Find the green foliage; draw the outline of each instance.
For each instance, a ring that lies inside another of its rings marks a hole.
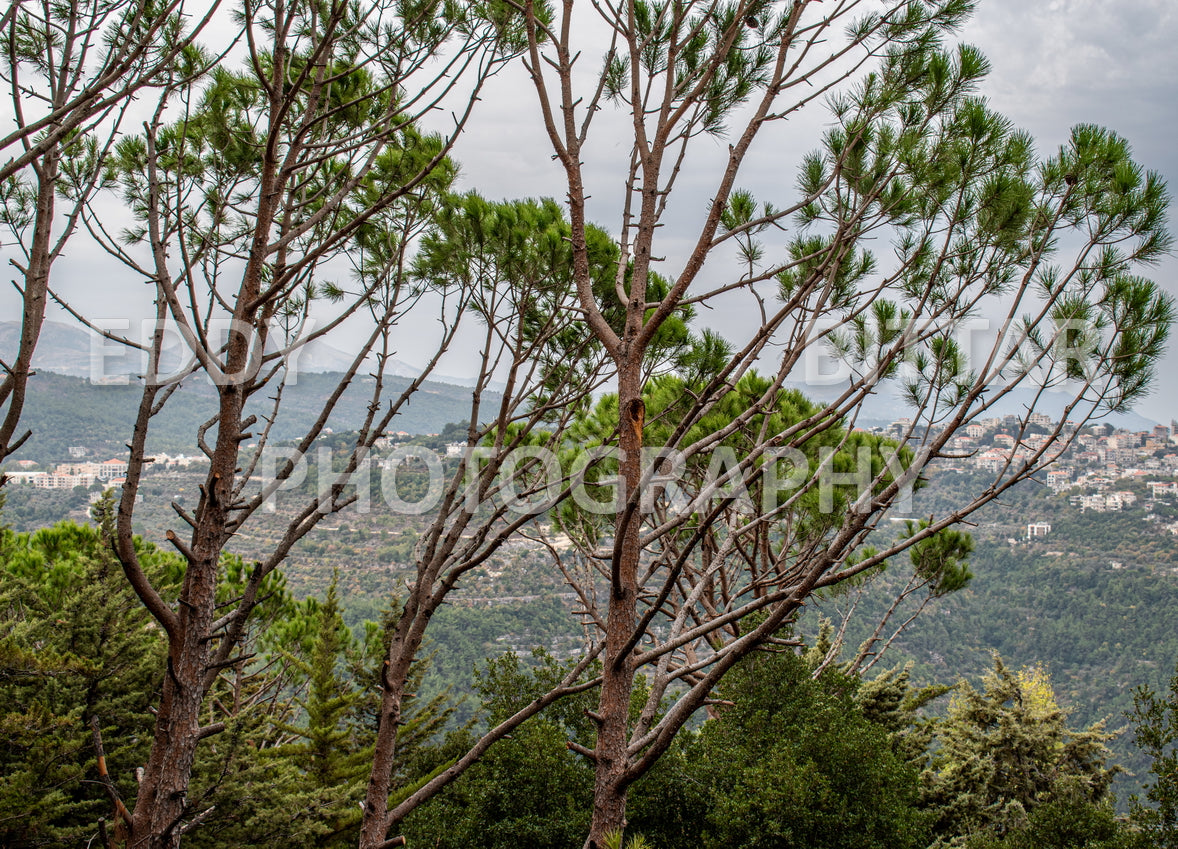
[[[592,797],[592,775],[579,758],[565,747],[566,735],[560,726],[543,719],[527,722],[507,741],[498,744],[458,780],[427,805],[412,813],[403,824],[403,831],[412,845],[436,846],[440,849],[476,846],[499,849],[529,846],[538,849],[561,849],[579,844],[588,828],[590,801]],[[465,748],[459,742],[453,749]]]
[[[910,558],[916,575],[929,582],[933,596],[940,596],[960,590],[968,584],[973,576],[965,562],[974,549],[973,538],[967,533],[948,528],[917,543],[909,549]],[[928,521],[922,520],[918,523],[906,522],[907,533],[910,537],[928,526]]]
[[[816,681],[811,677],[812,667],[800,656],[788,650],[760,652],[743,661],[726,677],[717,694],[723,704],[701,730],[694,753],[697,779],[706,786],[709,805],[702,831],[704,846],[854,849],[858,847],[924,847],[928,837],[928,817],[915,807],[919,795],[917,766],[904,758],[887,728],[870,719],[855,698],[858,681],[827,669]],[[656,845],[662,845],[657,836],[647,828]]]
[[[164,638],[128,586],[109,548],[114,507],[108,495],[94,507],[96,528],[65,522],[29,535],[0,530],[0,732],[7,744],[0,753],[0,843],[6,846],[81,845],[95,836],[99,817],[115,824],[110,800],[98,780],[90,718],[98,717],[110,774],[129,808],[137,790],[131,773],[146,759],[165,656]],[[269,631],[246,638],[250,645],[265,647],[270,657],[229,667],[214,686],[208,701],[209,721],[224,725],[198,748],[190,794],[191,811],[213,810],[184,841],[196,847],[266,845],[340,847],[354,844],[375,725],[379,664],[387,649],[385,628],[369,622],[361,642],[345,627],[334,587],[323,598],[293,604],[278,572],[264,586],[258,626]],[[444,689],[431,698],[407,698],[396,771],[398,782],[411,783],[441,764],[432,742],[453,715]],[[136,541],[140,560],[169,598],[175,593],[182,566],[177,557]],[[219,596],[226,599],[238,593],[249,568],[240,558],[225,557]],[[418,688],[429,662],[416,667],[409,687]]]
[[[605,843],[605,849],[652,849],[651,845],[642,835],[638,834],[632,836],[627,839],[622,831],[613,831],[606,836]]]
[[[751,371],[718,397],[707,413],[681,434],[684,411],[690,408],[715,374],[701,374],[692,380],[679,374],[658,375],[649,380],[644,391],[645,413],[644,444],[650,448],[691,445],[714,436],[716,444],[685,459],[683,469],[676,469],[676,482],[666,488],[662,506],[668,513],[691,509],[694,518],[682,528],[687,536],[695,532],[714,503],[723,502],[740,514],[773,509],[791,499],[790,509],[779,514],[800,549],[838,524],[866,486],[890,464],[905,467],[912,453],[886,439],[861,431],[846,432],[841,423],[822,416],[822,408],[794,389],[780,389],[769,402],[762,402],[773,382]],[[613,444],[618,416],[616,394],[603,396],[571,430],[567,464],[574,469],[597,447]],[[592,535],[613,532],[609,517],[595,521],[571,503],[562,508],[561,518],[569,532]],[[586,469],[587,493],[597,502],[609,502],[612,487],[595,485],[616,475],[617,458],[607,457]],[[763,434],[808,432],[799,450],[802,457],[779,457],[771,451],[761,454]],[[841,482],[810,487],[800,494],[796,488],[818,477],[819,468],[829,468]],[[761,410],[741,427],[732,428],[733,421],[751,408]],[[713,522],[705,531],[719,535],[725,522]],[[710,336],[701,341],[704,348],[723,343]],[[744,472],[739,465],[754,454],[759,455]],[[697,345],[693,346],[703,360],[714,359]]]
[[[916,37],[892,43],[880,65],[858,87],[831,97],[837,124],[802,165],[798,188],[810,199],[797,213],[798,232],[789,245],[791,264],[777,276],[780,299],[791,306],[813,305],[847,322],[832,338],[834,349],[856,374],[898,377],[902,360],[908,367],[902,386],[907,402],[936,420],[964,402],[981,377],[972,372],[951,328],[991,296],[1017,291],[1021,316],[1009,358],[1000,368],[1002,379],[1053,388],[1080,378],[1097,389],[1084,399],[1100,411],[1125,411],[1149,386],[1175,316],[1173,299],[1154,283],[1134,274],[1134,267],[1156,263],[1172,243],[1164,219],[1170,195],[1160,177],[1135,163],[1125,140],[1103,128],[1080,124],[1056,155],[1038,160],[1031,139],[975,94],[988,65],[974,47],[943,48],[931,27]],[[901,263],[886,294],[867,284],[877,267],[866,237],[877,226],[897,227],[896,254]],[[1060,256],[1069,228],[1091,243],[1074,265]],[[945,322],[939,330],[916,330],[920,314],[936,314]],[[914,3],[907,8],[919,17],[933,7]]]
[[[341,618],[336,588],[333,582],[318,614],[309,653],[304,658],[292,657],[295,668],[307,681],[306,696],[294,699],[305,719],[301,725],[277,721],[276,728],[296,740],[271,750],[271,756],[289,759],[303,769],[305,785],[330,795],[316,809],[316,816],[308,818],[310,822],[322,827],[329,833],[342,830],[342,823],[356,822],[355,810],[362,793],[367,753],[351,720],[356,714],[363,694],[349,686],[337,667],[353,641]]]
[[[551,199],[490,202],[475,192],[445,198],[434,219],[434,229],[424,237],[413,264],[413,278],[436,290],[460,289],[470,292],[469,309],[507,340],[520,359],[535,360],[548,392],[558,391],[574,367],[590,374],[601,351],[585,343],[584,334],[563,319],[575,299],[571,230],[562,208]],[[594,277],[606,280],[616,262],[617,249],[605,233],[592,227],[587,235]]]
[[[51,526],[87,508],[89,501],[89,492],[82,488],[62,489],[47,489],[9,483],[5,488],[6,497],[3,514],[6,524],[17,531],[33,531]]]
[[[219,808],[212,817],[186,840],[199,847],[273,845],[341,848],[355,845],[379,712],[379,673],[387,650],[389,613],[381,623],[366,622],[362,641],[345,626],[334,582],[322,600],[311,597],[296,607],[274,629],[269,642],[277,647],[269,667],[262,669],[255,687],[266,699],[231,719],[226,730],[200,752],[193,786]],[[395,786],[403,789],[446,762],[433,742],[452,716],[448,691],[426,700],[410,693],[403,702],[403,720],[394,772]],[[429,660],[416,665],[407,686],[418,689]]]
[[[1130,716],[1134,724],[1135,743],[1149,756],[1152,781],[1147,788],[1144,800],[1133,798],[1133,819],[1158,849],[1175,849],[1178,845],[1178,667],[1170,680],[1168,692],[1159,694],[1146,687],[1139,688],[1134,694],[1134,708]]]
[[[209,794],[208,802],[224,808],[191,837],[197,846],[260,845],[277,841],[293,847],[341,847],[355,843],[352,831],[360,819],[357,805],[363,794],[367,755],[359,708],[363,695],[342,667],[356,643],[341,618],[334,584],[322,602],[312,598],[287,614],[274,641],[285,647],[274,673],[253,685],[264,695],[268,688],[282,685],[290,700],[275,700],[230,718],[229,727],[200,752],[194,785]]]
[[[145,759],[165,647],[160,633],[130,590],[110,549],[110,499],[99,503],[94,514],[101,528],[62,523],[29,535],[0,530],[0,736],[6,743],[0,750],[0,844],[14,848],[52,842],[81,846],[96,833],[98,817],[115,822],[111,803],[98,780],[90,719],[97,716],[112,779],[125,800],[135,797],[131,770]],[[174,557],[140,544],[140,557],[149,572],[163,578]]]
[[[534,362],[545,388],[532,401],[538,408],[551,401],[551,395],[579,376],[591,375],[604,356],[600,345],[587,336],[581,323],[565,319],[577,307],[572,229],[561,206],[549,198],[493,202],[474,192],[445,196],[435,214],[431,231],[423,238],[413,263],[412,276],[419,284],[438,290],[470,290],[469,309],[510,343],[520,359]],[[615,241],[602,229],[589,224],[585,236],[591,290],[609,324],[620,333],[625,321],[625,310],[614,295],[621,253]],[[655,336],[646,354],[650,370],[656,370],[675,362],[688,351],[690,308],[679,308]],[[648,284],[648,295],[656,299],[667,293],[669,282],[655,274]],[[629,281],[629,270],[623,270],[623,282]],[[567,403],[585,403],[578,396]]]
[[[908,763],[919,764],[924,762],[933,737],[933,720],[922,715],[922,710],[953,689],[950,685],[931,685],[917,689],[911,683],[911,665],[887,670],[870,679],[860,679],[854,695],[856,703],[867,719],[888,731],[892,736],[893,747]]]
[[[480,846],[489,849],[513,849],[520,846],[555,849],[579,844],[588,828],[593,781],[592,768],[566,745],[568,739],[591,745],[592,728],[585,712],[593,702],[584,695],[561,700],[540,716],[531,719],[494,747],[477,763],[427,805],[411,814],[403,826],[411,845],[454,847]],[[568,670],[545,652],[537,651],[530,667],[513,653],[489,661],[479,683],[489,724],[500,722],[558,681]],[[461,733],[452,738],[448,748],[462,752],[468,744]]]
[[[1108,790],[1117,768],[1108,766],[1106,742],[1111,736],[1098,724],[1079,732],[1069,729],[1046,674],[1040,669],[1009,670],[996,655],[993,670],[985,677],[980,693],[967,683],[960,684],[946,715],[935,727],[935,749],[922,778],[925,801],[937,814],[938,845],[960,844],[964,837],[980,833],[1002,834],[1028,826],[1028,816],[1047,803],[1101,805],[1109,801]]]
[[[972,837],[963,845],[969,849],[1144,849],[1155,844],[1145,842],[1142,837],[1116,818],[1109,802],[1095,803],[1086,797],[1082,790],[1072,787],[1063,787],[1058,797],[1039,805],[1027,817],[1025,823],[1014,827],[1001,835],[985,832]]]

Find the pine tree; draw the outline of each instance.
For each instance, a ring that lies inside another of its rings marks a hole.
[[[1040,807],[1065,803],[1098,806],[1108,801],[1110,783],[1118,768],[1109,766],[1105,742],[1112,737],[1099,723],[1078,732],[1067,728],[1065,712],[1058,705],[1047,673],[1039,667],[1012,671],[996,656],[993,669],[984,677],[981,692],[963,682],[953,697],[946,716],[936,726],[934,755],[922,778],[926,802],[937,812],[937,845],[959,845],[972,835],[989,834],[999,838],[1027,826],[1030,818]]]
[[[100,818],[110,822],[112,833],[119,824],[113,801],[98,774],[92,719],[96,718],[113,787],[123,800],[134,798],[132,771],[146,755],[163,653],[162,640],[123,578],[110,550],[111,504],[109,497],[99,501],[92,512],[98,528],[66,522],[27,535],[0,530],[0,738],[6,742],[0,749],[0,845],[15,847],[53,843],[81,845],[97,834]],[[152,572],[164,576],[170,571],[169,555],[144,545],[142,555]]]
[[[928,844],[929,817],[918,809],[918,770],[894,734],[900,728],[879,720],[887,714],[879,686],[859,702],[860,680],[831,667],[814,679],[814,660],[787,649],[757,653],[739,663],[717,692],[724,703],[702,729],[697,747],[697,773],[706,784],[709,801],[703,835],[703,846],[754,849],[854,849],[917,849]]]
[[[185,837],[185,846],[206,847],[281,845],[290,849],[336,849],[356,844],[378,713],[378,674],[387,650],[389,614],[380,623],[366,622],[364,638],[357,638],[344,622],[336,576],[323,598],[312,597],[290,606],[256,642],[263,657],[255,660],[246,677],[251,692],[265,698],[249,698],[253,707],[227,719],[226,728],[200,754],[193,772],[193,791],[202,795],[203,809],[215,808],[202,826]],[[437,767],[440,758],[433,741],[452,715],[448,690],[426,701],[408,697],[396,774],[399,784],[411,784]],[[414,669],[409,685],[417,690],[428,661]]]
[[[249,707],[227,717],[226,728],[199,757],[193,773],[193,788],[205,788],[204,805],[217,807],[204,825],[185,839],[195,846],[281,845],[289,847],[343,846],[355,840],[345,832],[358,821],[365,755],[356,716],[361,694],[344,665],[356,642],[343,621],[334,581],[323,600],[313,597],[294,605],[256,642],[270,650],[266,658],[255,660],[242,677],[249,689]]]
[[[1150,756],[1152,763],[1150,771],[1155,779],[1147,789],[1145,802],[1135,797],[1132,801],[1134,820],[1160,849],[1178,849],[1178,666],[1173,674],[1166,694],[1159,694],[1143,687],[1134,694],[1134,709],[1129,716],[1135,724],[1135,743]]]

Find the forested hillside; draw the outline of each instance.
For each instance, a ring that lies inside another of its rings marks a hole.
[[[1164,687],[1178,655],[1174,611],[1178,609],[1178,538],[1147,517],[1173,509],[1162,503],[1110,513],[1084,512],[1038,484],[1026,482],[983,511],[972,531],[976,546],[968,562],[973,578],[966,588],[934,601],[896,637],[879,668],[913,663],[912,680],[922,686],[980,679],[997,652],[1011,667],[1040,666],[1049,673],[1060,702],[1074,723],[1085,726],[1103,719],[1115,734],[1110,743],[1116,761],[1128,769],[1114,783],[1122,805],[1142,787],[1148,765],[1133,742],[1126,717],[1137,686]],[[436,618],[428,649],[433,659],[421,691],[432,696],[448,691],[459,703],[451,721],[465,721],[475,714],[474,674],[483,663],[503,653],[541,647],[560,656],[577,646],[582,632],[570,610],[575,606],[550,559],[541,549],[513,547],[471,577]],[[388,513],[378,505],[370,512],[343,511],[337,522],[312,534],[298,546],[285,570],[287,584],[298,598],[321,596],[336,576],[344,619],[357,629],[364,619],[376,620],[411,578],[409,558],[423,519]],[[851,656],[887,607],[891,575],[886,572],[862,590],[815,601],[798,627],[812,638],[822,617],[838,623],[854,601],[855,609],[846,633],[844,657]],[[43,527],[69,514],[82,518],[89,505],[85,494],[10,487],[2,519],[21,531]],[[166,502],[196,488],[198,478],[170,476],[148,491],[157,506],[146,512],[144,529],[158,538],[175,519]],[[942,473],[916,495],[915,509],[932,511],[951,501],[957,488],[971,485],[966,474]],[[1029,543],[1024,528],[1031,521],[1051,523],[1051,534]],[[240,539],[236,550],[248,558],[265,540],[265,536]]]
[[[826,647],[821,640],[802,652],[762,651],[742,663],[717,692],[717,707],[682,734],[660,765],[635,786],[630,825],[659,849],[789,846],[798,849],[910,849],[961,845],[976,849],[1085,846],[1091,849],[1149,849],[1160,845],[1124,828],[1100,799],[1110,779],[1109,734],[1060,708],[1052,679],[1042,664],[1024,668],[987,658],[971,686],[924,688],[917,673],[890,671],[860,679],[833,667],[820,671]],[[130,768],[141,759],[163,641],[134,601],[103,544],[112,505],[103,500],[96,509],[97,526],[60,525],[29,535],[0,533],[0,721],[9,742],[0,756],[0,840],[10,846],[73,845],[106,819],[107,793],[133,793]],[[279,577],[266,586],[267,602],[248,643],[264,661],[238,667],[216,699],[224,706],[237,699],[219,745],[206,748],[194,767],[194,787],[210,811],[191,845],[213,849],[247,846],[343,846],[354,827],[374,706],[372,678],[380,656],[382,610],[366,622],[356,618],[367,594],[345,601],[342,569],[317,598],[294,600]],[[498,722],[539,693],[568,666],[540,647],[569,625],[566,607],[549,596],[526,604],[456,605],[440,612],[438,628],[414,675],[397,771],[412,785],[446,767],[480,725]],[[520,728],[441,795],[409,816],[403,828],[412,846],[573,847],[586,825],[593,771],[576,750],[592,738],[590,693],[568,698]],[[175,556],[142,544],[140,553],[171,596],[180,570]],[[1165,730],[1165,702],[1137,699],[1135,727]],[[245,564],[226,561],[226,596],[240,586]],[[1142,751],[1140,777],[1156,781],[1165,766]],[[103,744],[111,776],[95,773],[94,748]],[[1150,829],[1152,809],[1135,808],[1135,821]],[[967,594],[954,599],[967,611]]]
[[[1130,771],[1115,782],[1123,804],[1140,786],[1146,767],[1128,731],[1126,712],[1132,708],[1135,687],[1164,687],[1178,657],[1178,537],[1168,532],[1157,518],[1174,507],[1160,503],[1112,512],[1083,511],[1069,503],[1069,493],[1055,494],[1044,486],[1028,481],[1005,494],[1001,501],[979,511],[976,526],[969,528],[976,544],[968,565],[974,577],[966,588],[934,601],[898,635],[882,662],[885,667],[912,662],[914,679],[926,684],[950,682],[962,677],[977,681],[990,666],[995,652],[1012,666],[1039,666],[1048,671],[1062,705],[1080,725],[1103,720],[1116,735],[1110,743],[1117,760]],[[854,602],[854,610],[846,637],[847,651],[853,653],[887,609],[888,594],[879,590],[897,580],[886,574],[862,592],[827,599],[808,612],[805,628],[812,634],[823,616],[838,624]],[[941,473],[914,498],[916,512],[944,509],[960,488],[972,485],[968,473]],[[1025,528],[1030,521],[1050,523],[1051,533],[1028,542]],[[1143,491],[1144,484],[1123,484]],[[904,620],[896,615],[893,627]]]
[[[85,378],[42,372],[30,378],[30,396],[21,425],[32,433],[20,456],[44,464],[66,461],[69,446],[84,446],[101,458],[125,456],[127,436],[133,423],[142,387],[133,379],[126,385],[95,383]],[[194,377],[172,396],[170,404],[155,420],[149,447],[154,451],[197,453],[194,424],[206,421],[215,413],[216,391],[207,381]],[[391,430],[412,433],[439,433],[447,422],[462,421],[469,406],[470,389],[428,381],[390,425]],[[280,421],[273,431],[277,439],[292,439],[303,431],[321,409],[328,395],[340,381],[339,373],[303,373],[283,391],[291,416]],[[371,378],[358,377],[333,413],[328,426],[337,430],[354,429],[362,420],[367,408]],[[409,378],[385,377],[391,391],[400,391],[410,384]],[[265,399],[258,400],[256,412],[264,412]],[[487,391],[487,400],[493,403],[498,395]]]

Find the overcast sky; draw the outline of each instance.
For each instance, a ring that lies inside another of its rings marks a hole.
[[[1138,160],[1178,186],[1178,24],[1178,2],[1170,0],[980,0],[978,13],[960,37],[982,48],[994,67],[982,90],[993,106],[1034,135],[1043,153],[1057,148],[1075,123],[1098,123],[1116,130],[1131,142]],[[527,78],[516,68],[493,81],[456,153],[463,171],[463,187],[477,188],[488,197],[563,196],[563,174],[552,161]],[[111,304],[146,294],[142,284],[127,284],[119,267],[103,263],[94,251],[78,243],[55,269],[57,285],[93,314],[111,311]],[[771,192],[760,192],[762,184],[792,186],[798,158],[813,147],[828,117],[817,107],[754,151],[745,184],[771,200]],[[707,140],[694,172],[687,174],[668,216],[664,247],[673,262],[676,242],[694,237],[693,225],[706,210],[705,186],[715,177],[708,165],[722,157],[727,142]],[[621,182],[615,165],[628,151],[621,135],[611,136],[607,130],[598,140],[590,173],[593,217],[615,233]],[[1161,387],[1137,411],[1156,420],[1167,421],[1178,414],[1178,339],[1161,372]],[[1178,295],[1178,262],[1172,257],[1149,273]],[[0,301],[6,317],[16,318],[17,303],[10,295]],[[463,365],[455,360],[445,371],[453,373]],[[403,358],[412,361],[412,345],[407,345]],[[721,326],[737,317],[715,317]]]

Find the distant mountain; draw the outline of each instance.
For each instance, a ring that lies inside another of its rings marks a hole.
[[[16,457],[46,463],[65,459],[71,446],[88,447],[93,455],[104,457],[125,456],[142,388],[134,382],[126,385],[96,384],[84,378],[42,371],[33,376],[21,426],[34,434]],[[184,383],[152,423],[149,451],[196,453],[196,427],[211,418],[216,408],[216,395],[207,380],[197,379]],[[471,394],[465,388],[426,381],[388,427],[392,430],[416,434],[440,433],[447,423],[467,421]],[[330,392],[336,387],[340,374],[303,374],[283,391],[283,413],[272,435],[277,440],[298,438],[316,418]],[[358,379],[346,390],[327,425],[336,431],[357,429],[366,414],[373,380],[366,377]],[[386,381],[385,398],[406,388],[408,379],[394,376]],[[249,409],[261,418],[269,402],[264,397]],[[493,393],[484,393],[484,400],[492,409],[500,399]]]
[[[23,425],[35,433],[20,455],[24,458],[52,461],[65,456],[67,446],[104,445],[106,453],[121,454],[129,437],[140,393],[134,377],[144,369],[137,351],[126,357],[116,345],[77,326],[46,321],[34,359],[35,375]],[[297,381],[284,392],[285,414],[275,433],[277,439],[297,438],[314,418],[353,356],[320,340],[299,355]],[[412,433],[438,433],[447,423],[467,420],[471,378],[437,375],[425,383],[391,425],[391,430]],[[153,424],[153,451],[195,450],[195,423],[206,421],[214,414],[215,394],[205,378],[188,380]],[[353,429],[364,419],[372,377],[356,378],[328,424],[336,430]],[[910,410],[893,387],[884,387],[869,399],[860,416],[859,424],[885,424],[908,415]],[[390,362],[386,397],[403,389],[421,370],[400,360]],[[19,345],[19,321],[0,321],[0,359],[10,363]],[[1022,412],[1031,400],[1030,392],[1015,392],[994,409],[993,416]],[[1112,425],[1138,431],[1153,428],[1154,422],[1133,413],[1108,417]],[[1067,397],[1062,393],[1050,393],[1039,402],[1039,410],[1055,417],[1061,415]],[[814,400],[828,400],[838,395],[838,387],[794,384]],[[180,343],[170,346],[167,366],[174,369],[182,360]],[[90,380],[93,362],[95,373],[111,379],[106,382],[130,381],[128,385],[108,385]],[[260,416],[267,412],[260,406],[252,411]],[[484,397],[489,405],[498,400]]]
[[[33,366],[37,370],[77,376],[90,376],[91,345],[90,333],[74,326],[47,320],[43,326],[34,355]],[[20,321],[0,321],[0,359],[10,364],[15,358],[19,349],[21,326]]]
[[[88,378],[93,375],[122,376],[143,374],[146,366],[142,355],[139,351],[121,349],[117,343],[105,339],[84,327],[47,320],[43,326],[32,364],[37,371]],[[355,356],[320,339],[307,344],[293,358],[299,372],[314,374],[347,372]],[[0,321],[0,359],[10,363],[18,351],[21,326],[19,321]],[[163,370],[177,369],[192,357],[178,339],[165,346]],[[386,367],[388,375],[412,379],[420,375],[423,369],[398,359],[391,359]],[[475,377],[435,374],[431,376],[431,382],[460,387],[474,387]],[[502,382],[492,381],[489,387],[497,392],[503,388]]]

